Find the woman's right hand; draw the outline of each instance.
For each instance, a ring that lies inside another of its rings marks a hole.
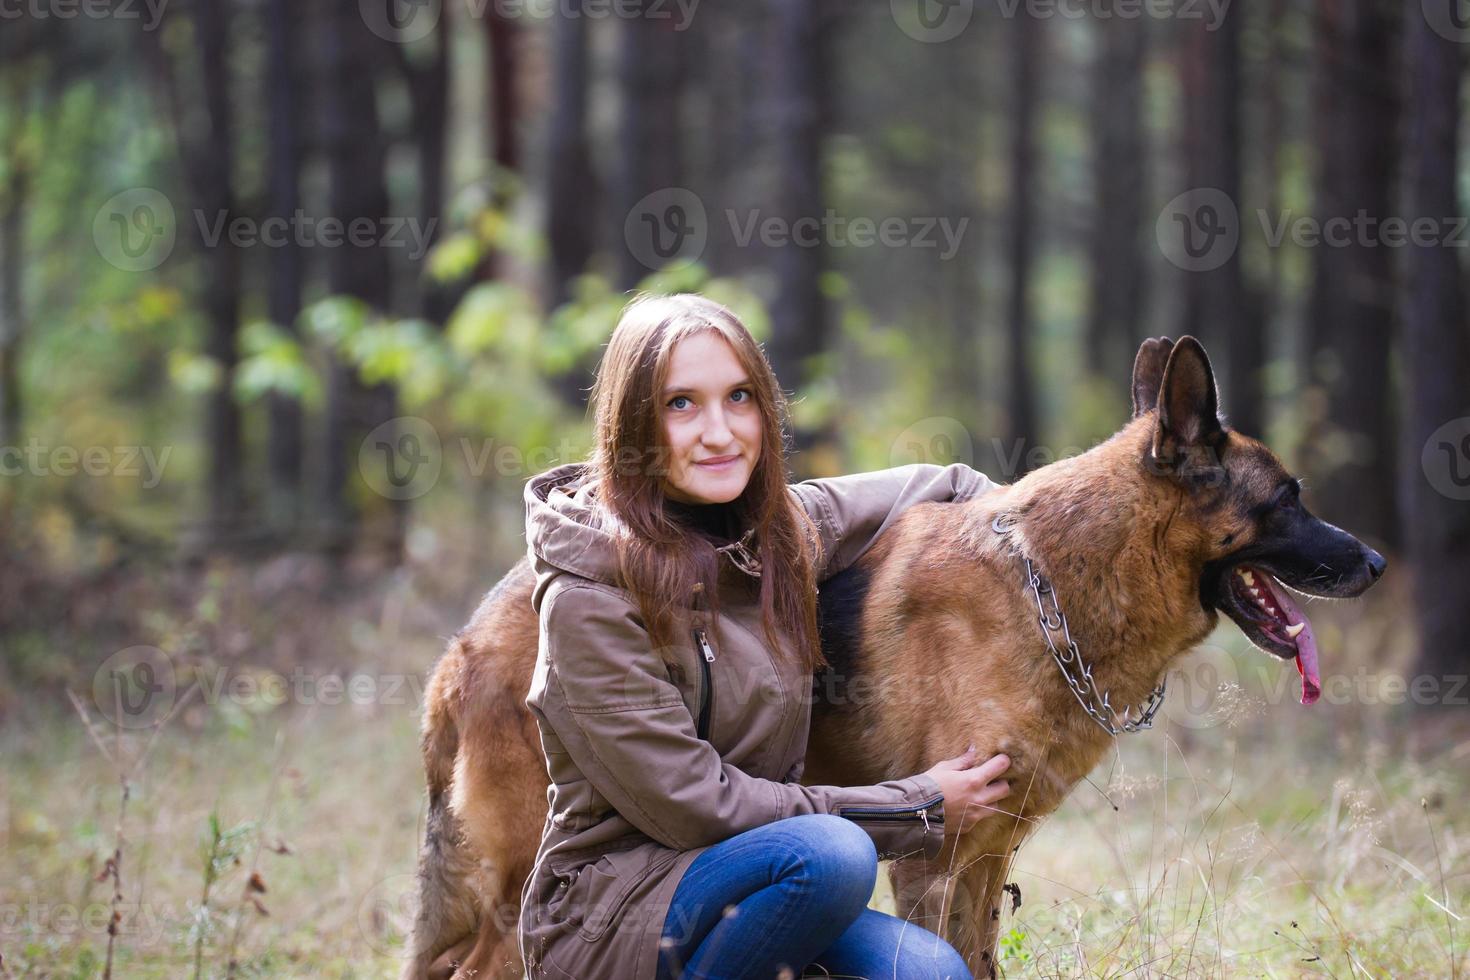
[[[1009,783],[997,778],[1009,768],[1010,759],[1001,753],[977,765],[978,752],[972,744],[961,756],[939,762],[925,773],[938,783],[944,797],[944,814],[947,835],[961,834],[969,830],[981,819],[995,812],[994,804],[1008,795]]]

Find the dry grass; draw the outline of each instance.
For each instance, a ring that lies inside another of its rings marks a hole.
[[[1294,671],[1247,650],[1237,633],[1225,626],[1171,694],[1172,720],[1150,733],[1129,738],[1022,851],[1013,875],[1025,902],[1007,921],[1002,964],[1009,976],[1470,976],[1470,817],[1464,805],[1470,749],[1464,707],[1426,721],[1403,708],[1364,704],[1361,691],[1308,708],[1295,704]],[[124,897],[114,976],[193,977],[197,946],[201,976],[226,977],[233,943],[238,977],[392,977],[408,908],[422,803],[416,745],[417,691],[409,680],[400,703],[243,705],[228,699],[186,708],[164,733],[131,787],[120,876]],[[101,976],[112,884],[98,878],[112,849],[120,795],[116,773],[67,708],[35,707],[0,733],[5,762],[0,857],[0,952],[11,977]],[[379,609],[322,627],[349,636],[320,661],[319,672],[426,670],[441,644],[434,631],[402,617],[403,597],[389,590]],[[1400,599],[1384,594],[1375,603],[1314,608],[1329,672],[1403,671],[1407,648],[1395,631]],[[135,753],[148,734],[123,735],[119,752]],[[249,644],[231,665],[242,673],[252,665]],[[203,908],[207,850],[214,872]],[[253,866],[265,890],[246,888]],[[467,609],[445,615],[446,633]]]

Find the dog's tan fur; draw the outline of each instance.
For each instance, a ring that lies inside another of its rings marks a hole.
[[[1020,843],[1100,760],[1113,741],[1076,703],[1045,647],[1016,547],[1035,559],[1052,583],[1099,686],[1118,708],[1144,700],[1170,663],[1206,637],[1218,616],[1199,599],[1203,564],[1250,542],[1250,505],[1286,475],[1273,454],[1258,442],[1227,430],[1224,458],[1231,477],[1228,490],[1203,494],[1143,469],[1158,436],[1156,413],[1142,410],[1114,437],[1079,457],[1062,460],[964,504],[923,504],[909,510],[860,560],[867,584],[846,692],[855,705],[817,705],[804,779],[809,784],[863,785],[919,773],[973,741],[983,758],[1001,750],[1011,756],[1009,814],[989,816],[961,839],[947,841],[937,865],[914,860],[892,862],[890,872],[901,913],[948,938],[979,976],[991,975],[1007,870]],[[424,897],[404,978],[522,976],[515,940],[515,909],[545,821],[547,776],[534,723],[523,702],[537,651],[537,623],[528,600],[533,576],[523,560],[486,599],[437,665],[428,688],[423,743],[431,809],[422,866]],[[1144,389],[1134,401],[1147,407],[1169,351],[1145,347],[1139,358]],[[1007,538],[994,532],[991,519],[1001,511],[1022,517]]]

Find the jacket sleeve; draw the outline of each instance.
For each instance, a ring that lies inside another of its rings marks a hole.
[[[943,796],[935,779],[924,774],[862,787],[808,786],[753,777],[725,762],[711,744],[697,736],[695,722],[629,601],[594,586],[572,584],[551,596],[542,611],[542,635],[548,662],[541,710],[583,776],[627,820],[657,842],[682,851],[713,844],[744,831],[796,814],[831,813],[852,819],[871,835],[883,859],[919,851],[932,860],[943,846]]]
[[[816,522],[823,556],[816,578],[819,583],[850,567],[906,509],[923,502],[963,502],[996,486],[982,473],[960,462],[948,465],[917,463],[888,469],[837,477],[813,479],[789,485],[809,516]]]

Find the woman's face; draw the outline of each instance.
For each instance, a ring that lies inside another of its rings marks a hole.
[[[730,344],[716,332],[707,331],[679,340],[671,353],[668,381],[661,397],[660,419],[670,452],[670,472],[664,477],[663,489],[671,498],[687,503],[724,503],[735,499],[744,491],[761,451],[762,418],[746,373]]]

